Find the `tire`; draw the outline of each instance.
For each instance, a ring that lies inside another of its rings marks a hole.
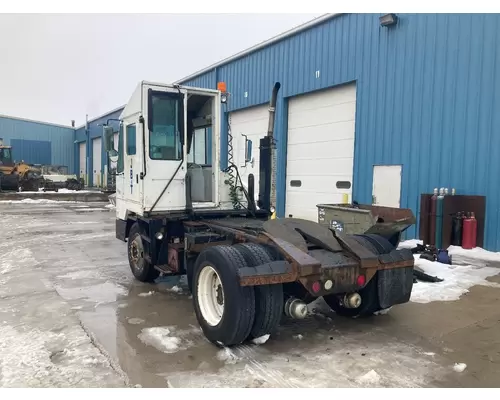
[[[249,338],[254,339],[269,334],[275,333],[278,327],[283,313],[284,305],[283,284],[273,284],[271,285],[264,285],[254,286],[255,296],[255,310],[256,308],[255,320]],[[261,265],[272,261],[272,257],[266,249],[259,245],[251,243],[246,243],[234,246],[243,256],[249,267]]]
[[[144,247],[142,239],[140,235],[140,227],[136,221],[131,227],[127,243],[129,264],[132,273],[137,280],[146,283],[151,283],[159,276],[160,272],[144,259]]]
[[[193,300],[196,317],[206,338],[213,343],[225,346],[231,346],[243,343],[248,337],[252,329],[255,317],[255,296],[253,287],[240,286],[238,270],[247,266],[244,258],[238,250],[231,246],[222,245],[207,248],[200,253],[195,264],[193,278]]]
[[[349,317],[367,317],[372,315],[376,312],[381,310],[378,295],[378,274],[375,275],[358,293],[360,294],[362,301],[360,307],[354,309],[345,307],[339,304],[338,297],[335,295],[328,295],[323,297],[328,306],[340,316]],[[386,254],[392,251],[394,247],[389,241],[380,235],[372,234],[366,234],[364,235],[354,235],[353,238],[368,249],[378,255]]]

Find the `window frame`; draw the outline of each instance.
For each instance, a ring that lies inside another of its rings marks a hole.
[[[135,122],[127,125],[126,124],[125,131],[125,151],[128,157],[129,156],[133,156],[137,155],[137,126]],[[129,153],[129,128],[130,128],[133,127],[134,129],[134,153]]]
[[[148,89],[148,156],[151,161],[184,161],[185,132],[184,109],[184,94],[180,92],[177,93],[158,91],[152,89]],[[179,157],[173,158],[160,158],[152,157],[151,144],[151,137],[153,133],[152,129],[153,125],[153,98],[167,99],[176,101],[178,105],[177,116],[177,131],[174,136],[175,143],[179,143],[180,146]]]

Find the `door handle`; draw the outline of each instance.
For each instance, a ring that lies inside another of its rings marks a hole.
[[[136,182],[138,185],[138,179],[139,181],[138,175],[137,173],[136,176]]]

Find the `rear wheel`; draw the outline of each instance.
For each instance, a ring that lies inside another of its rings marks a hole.
[[[268,334],[271,335],[277,330],[283,313],[283,301],[284,297],[282,284],[274,284],[270,285],[259,285],[254,287],[255,293],[256,314],[254,323],[250,334],[250,338],[257,338]],[[272,261],[272,257],[263,246],[251,243],[247,243],[234,246],[244,257],[249,267],[258,266]]]
[[[378,295],[378,276],[376,273],[375,276],[367,283],[365,287],[358,291],[358,293],[361,297],[361,305],[357,308],[348,308],[342,305],[337,295],[329,295],[323,297],[325,301],[331,309],[341,316],[350,317],[366,317],[371,315],[376,312],[381,310]],[[392,251],[394,247],[388,240],[383,237],[378,235],[371,234],[369,235],[356,235],[352,237],[366,248],[378,255],[386,254]]]
[[[245,341],[251,332],[255,316],[255,296],[253,288],[240,286],[238,270],[243,267],[247,266],[244,257],[233,247],[221,245],[207,248],[200,253],[195,264],[192,284],[193,292],[193,300],[196,317],[207,339],[214,343],[225,346],[237,345]]]
[[[160,272],[154,268],[151,264],[147,262],[144,256],[144,246],[140,231],[140,226],[136,221],[132,226],[130,230],[127,244],[129,264],[134,276],[138,281],[152,283],[158,277]]]

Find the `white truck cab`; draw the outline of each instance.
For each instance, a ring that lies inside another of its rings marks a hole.
[[[224,178],[224,173],[219,171],[220,149],[220,114],[221,92],[216,90],[202,89],[142,81],[136,88],[120,117],[120,127],[118,148],[114,148],[112,127],[105,127],[104,132],[106,147],[110,156],[110,160],[117,163],[116,178],[116,210],[118,219],[126,220],[128,215],[146,216],[155,213],[181,213],[186,211],[186,207],[213,209],[231,207],[227,186],[220,180]],[[204,150],[211,153],[211,164],[197,164],[189,161],[192,155],[194,132],[203,128],[211,128],[212,140]],[[186,189],[186,175],[190,175],[191,191]]]

